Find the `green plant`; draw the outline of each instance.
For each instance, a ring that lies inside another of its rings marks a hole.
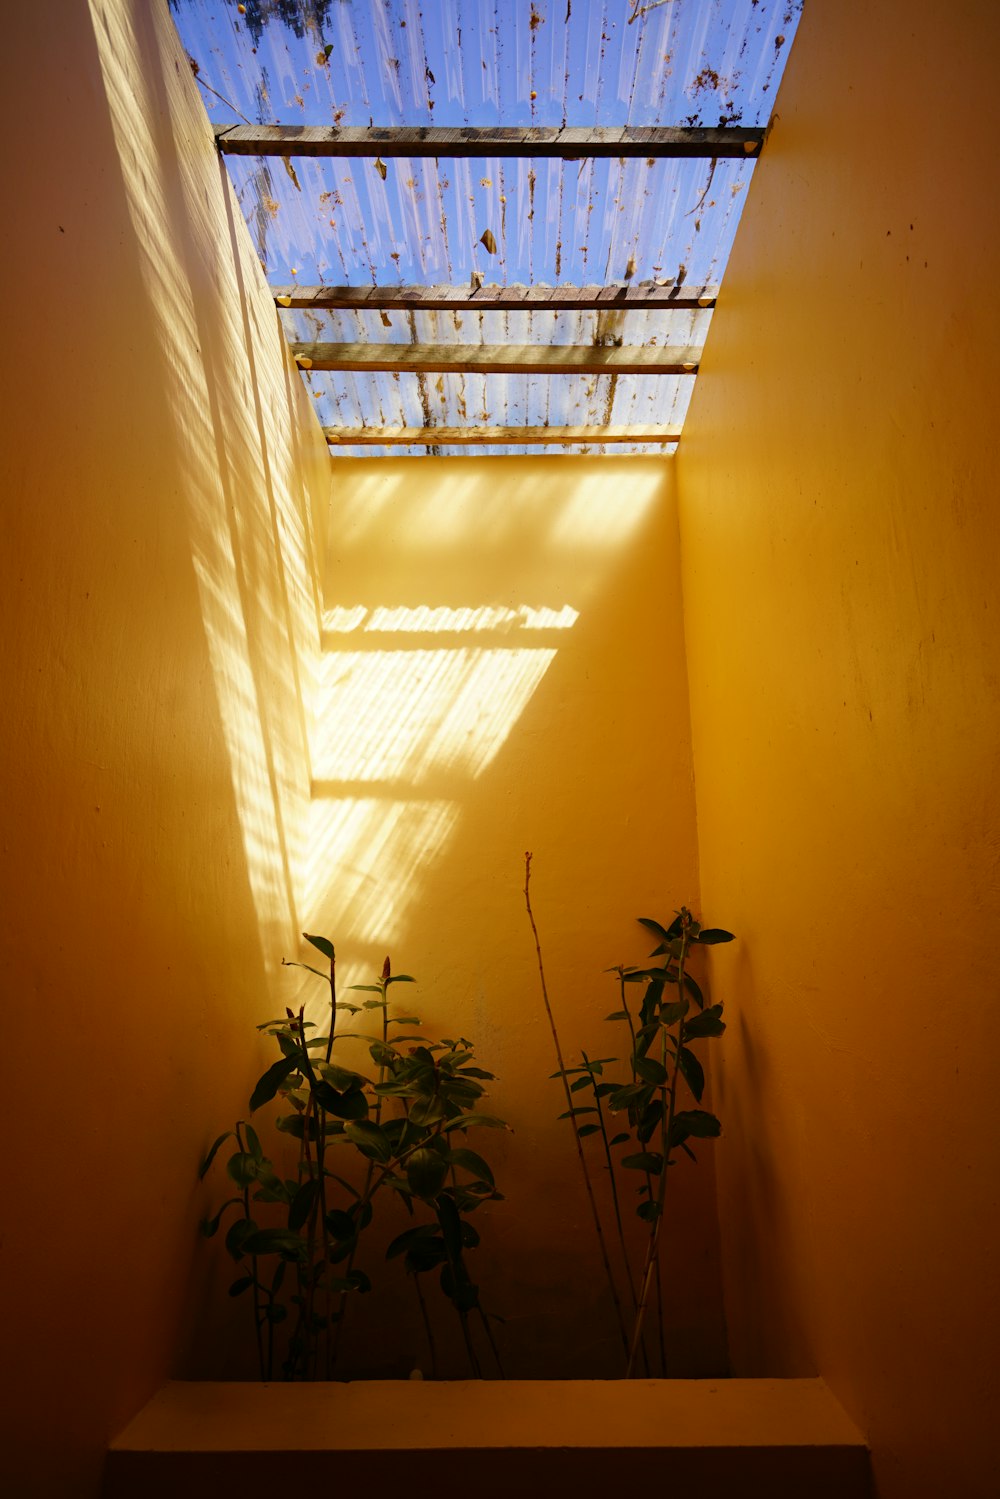
[[[225,1236],[226,1249],[241,1269],[229,1295],[250,1295],[261,1378],[270,1379],[281,1341],[280,1371],[287,1379],[330,1378],[337,1369],[340,1331],[351,1302],[372,1290],[371,1277],[355,1263],[377,1201],[394,1197],[417,1222],[391,1240],[385,1259],[400,1260],[413,1281],[428,1342],[432,1374],[436,1373],[436,1346],[420,1277],[437,1269],[441,1289],[457,1313],[472,1373],[482,1376],[469,1318],[475,1313],[502,1376],[495,1340],[466,1259],[480,1237],[470,1217],[485,1200],[500,1200],[490,1164],[464,1143],[468,1129],[506,1127],[502,1120],[477,1110],[492,1074],[476,1065],[472,1044],[464,1038],[429,1040],[417,1031],[400,1035],[389,1027],[420,1027],[415,1015],[390,1016],[390,986],[414,981],[407,975],[393,975],[388,957],[377,983],[351,986],[371,996],[357,1004],[337,998],[335,948],[325,936],[303,935],[328,961],[328,972],[299,963],[329,986],[329,1028],[320,1035],[301,1009],[256,1027],[273,1038],[281,1054],[258,1081],[248,1105],[252,1114],[278,1098],[291,1110],[274,1119],[286,1159],[294,1152],[294,1174],[286,1175],[264,1151],[257,1130],[243,1119],[215,1140],[199,1170],[204,1178],[224,1143],[236,1140],[225,1169],[236,1190],[201,1227],[206,1237],[216,1235],[228,1210],[236,1209]],[[364,1043],[376,1074],[372,1077],[335,1059],[335,1046]],[[380,1013],[379,1035],[337,1028],[338,1014]]]
[[[665,1374],[664,1304],[660,1276],[660,1256],[668,1174],[678,1150],[696,1161],[692,1141],[715,1138],[722,1132],[719,1118],[701,1107],[706,1073],[691,1043],[723,1035],[722,1003],[706,1005],[704,990],[687,968],[692,948],[732,942],[733,934],[723,929],[705,927],[683,906],[668,926],[646,917],[639,923],[659,940],[650,957],[663,959],[659,965],[640,967],[618,965],[611,970],[618,978],[621,1006],[606,1019],[627,1026],[630,1078],[624,1082],[605,1073],[616,1057],[589,1058],[584,1051],[579,1066],[566,1067],[548,996],[540,944],[530,899],[531,854],[525,855],[525,902],[534,937],[544,1002],[555,1044],[557,1068],[552,1077],[561,1079],[567,1108],[559,1117],[570,1122],[626,1355],[625,1377],[632,1376],[638,1359],[648,1373],[651,1361],[643,1340],[648,1308],[655,1288],[660,1371]],[[632,1312],[631,1328],[626,1332],[622,1303],[593,1184],[591,1168],[584,1140],[599,1144],[609,1183],[615,1232]],[[622,1170],[640,1173],[636,1213],[649,1227],[639,1273],[632,1265],[621,1210]],[[639,1008],[628,1005],[628,985],[645,985]],[[693,1098],[695,1108],[678,1107],[681,1082]],[[628,1127],[612,1126],[611,1119],[624,1113]]]

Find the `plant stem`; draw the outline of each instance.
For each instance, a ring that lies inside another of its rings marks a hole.
[[[489,1323],[489,1319],[482,1306],[477,1303],[477,1308],[501,1379],[506,1379],[506,1375],[494,1337]]]
[[[251,1270],[253,1293],[255,1332],[256,1345],[261,1379],[265,1379],[265,1363],[262,1333],[262,1316],[258,1275],[258,1263],[256,1255],[251,1255]],[[247,1220],[251,1218],[250,1208],[249,1185],[245,1183],[243,1190],[244,1215]],[[246,1151],[241,1131],[242,1121],[238,1121],[235,1130],[238,1146],[241,1153],[245,1155]]]
[[[596,1076],[590,1072],[591,1084],[598,1116],[600,1132],[604,1149],[610,1181],[615,1222],[632,1305],[634,1313],[638,1308],[638,1301],[624,1231],[614,1166],[603,1107]],[[642,1349],[644,1367],[648,1375],[649,1368],[645,1345]],[[583,1063],[589,1068],[589,1061],[586,1052],[581,1052]]]
[[[345,1267],[345,1275],[349,1276],[354,1266],[360,1232],[360,1214],[379,1184],[372,1188],[372,1181],[375,1169],[375,1162],[369,1158],[364,1184],[359,1201],[358,1231]],[[342,1327],[346,1317],[348,1293],[341,1291],[338,1308],[336,1332],[333,1338],[331,1367],[335,1366],[339,1351]],[[382,1032],[383,1044],[388,1044],[387,994],[389,970],[389,958],[387,957],[379,980],[382,1005]],[[375,1114],[375,1123],[380,1125],[383,1101],[381,1095],[376,1093]],[[379,1066],[379,1084],[383,1083],[385,1072],[384,1063]],[[331,1036],[328,1052],[332,1051],[333,1032],[331,1027]]]
[[[668,1106],[661,1124],[662,1163],[656,1213],[651,1230],[642,1280],[641,1291],[625,1378],[631,1377],[642,1328],[654,1267],[658,1262],[658,1255],[670,1151],[670,1138],[675,1111],[680,1052],[683,1041],[683,1018],[679,1024],[675,1048],[674,1062],[669,1089]],[[680,949],[677,959],[677,985],[679,997],[684,995],[684,967],[687,943],[687,928],[682,922],[680,937]],[[664,1055],[666,1046],[666,1033],[664,1033]]]
[[[325,1139],[326,1111],[320,1106],[317,1124],[317,1157],[319,1176],[318,1199],[321,1218],[324,1255],[324,1262],[331,1267],[331,1247],[329,1230],[327,1224],[327,1211],[325,1159]],[[325,1304],[324,1349],[326,1379],[331,1378],[335,1355],[332,1333],[331,1290],[327,1284],[324,1288]],[[336,979],[335,954],[330,959],[330,1022],[326,1053],[326,1063],[330,1063],[336,1032]],[[307,1045],[303,1026],[302,1035],[303,1049]]]
[[[664,1315],[664,1304],[662,1288],[659,1248],[657,1248],[654,1270],[655,1289],[658,1315],[658,1346],[661,1377],[666,1378],[666,1357]]]
[[[431,1374],[432,1379],[437,1379],[437,1362],[436,1345],[426,1304],[418,1274],[414,1274],[413,1279],[422,1318],[430,1356]]]
[[[629,1341],[620,1300],[614,1278],[588,1168],[575,1116],[569,1112],[578,1156],[605,1272],[611,1293],[619,1329],[626,1355],[629,1353]],[[568,1110],[572,1111],[573,1103],[567,1078],[557,1030],[548,995],[539,936],[530,901],[530,879],[532,854],[525,853],[525,876],[524,893],[526,908],[534,939],[543,1000],[553,1040],[560,1075]]]
[[[631,1042],[632,1073],[633,1083],[636,1079],[635,1063],[636,1037],[634,1025],[626,998],[626,983],[623,964],[618,969],[620,986],[621,1006],[625,1014],[630,1034]]]

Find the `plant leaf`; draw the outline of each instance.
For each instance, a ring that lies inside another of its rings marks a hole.
[[[363,1086],[367,1080],[361,1074],[334,1063],[318,1062],[315,1068],[325,1080],[335,1089],[342,1092]]]
[[[295,1231],[302,1227],[308,1218],[315,1202],[319,1191],[319,1180],[314,1178],[306,1181],[300,1186],[290,1206],[288,1217],[288,1229]]]
[[[438,1233],[438,1226],[434,1224],[423,1224],[405,1231],[392,1240],[386,1250],[385,1259],[391,1259],[403,1253],[420,1240],[431,1238]]]
[[[696,1101],[700,1102],[704,1091],[705,1081],[704,1071],[698,1057],[687,1047],[681,1046],[678,1056],[678,1063],[679,1069]]]
[[[663,1171],[663,1155],[658,1152],[643,1152],[623,1157],[620,1163],[623,1168],[641,1170],[658,1176]]]
[[[733,934],[721,928],[706,928],[701,930],[695,940],[700,943],[710,945],[725,943],[735,940]]]
[[[325,1216],[325,1222],[327,1229],[333,1238],[341,1242],[353,1241],[358,1231],[354,1218],[348,1213],[340,1209],[329,1209]]]
[[[445,1117],[445,1106],[441,1099],[436,1097],[417,1098],[410,1108],[409,1118],[412,1123],[418,1126],[425,1127],[437,1122]]]
[[[243,1276],[232,1282],[228,1290],[228,1296],[235,1298],[242,1294],[253,1285],[253,1276]]]
[[[234,1132],[231,1130],[219,1135],[210,1148],[199,1168],[198,1179],[203,1180],[222,1144],[232,1137]]]
[[[223,1214],[227,1207],[235,1204],[240,1206],[242,1199],[238,1197],[233,1197],[226,1201],[212,1218],[205,1218],[200,1225],[200,1229],[204,1237],[208,1238],[213,1237],[218,1230]]]
[[[497,246],[495,238],[491,230],[486,228],[480,238],[480,242],[489,254],[494,255],[497,253]]]
[[[333,943],[325,937],[304,932],[302,935],[308,942],[327,957],[331,962],[335,960],[335,949]]]
[[[693,997],[700,1008],[704,1008],[704,996],[700,987],[691,975],[686,972],[684,974],[684,984],[688,991]]]
[[[473,1112],[465,1114],[458,1118],[447,1121],[442,1127],[442,1132],[448,1132],[455,1129],[464,1129],[475,1127],[497,1128],[506,1130],[511,1128],[505,1121],[495,1117]]]
[[[701,1109],[685,1111],[678,1111],[675,1115],[670,1128],[668,1142],[670,1146],[681,1145],[688,1137],[701,1138],[713,1138],[721,1135],[721,1123],[715,1116]]]
[[[726,1028],[725,1024],[722,1020],[723,1006],[720,1002],[704,1010],[685,1023],[683,1032],[684,1040],[711,1037],[716,1037],[722,1035]]]
[[[669,1026],[684,1018],[689,1008],[689,1002],[685,996],[680,999],[661,1005],[659,1012],[660,1023],[665,1026]]]
[[[487,1162],[479,1154],[464,1148],[459,1148],[449,1152],[449,1160],[451,1164],[460,1166],[478,1180],[487,1182],[490,1187],[495,1187],[495,1181],[493,1173]]]
[[[431,1200],[436,1197],[444,1185],[448,1171],[448,1161],[439,1152],[421,1146],[410,1155],[406,1163],[406,1176],[410,1190],[417,1196],[425,1200]]]
[[[252,1185],[256,1182],[258,1173],[258,1163],[249,1152],[236,1152],[228,1159],[226,1170],[232,1181],[238,1186],[242,1188]]]
[[[258,1228],[254,1225],[252,1229],[242,1241],[241,1247],[245,1254],[258,1255],[272,1253],[291,1254],[302,1259],[307,1251],[307,1247],[301,1236],[287,1229],[277,1228]]]
[[[348,1122],[345,1126],[345,1133],[364,1155],[383,1164],[387,1164],[392,1158],[393,1150],[391,1141],[382,1128],[371,1121]]]
[[[635,1057],[634,1066],[637,1075],[649,1083],[656,1085],[662,1085],[667,1082],[668,1074],[663,1065],[654,1059],[647,1057]]]
[[[360,1087],[353,1087],[343,1092],[339,1092],[324,1081],[319,1081],[312,1090],[322,1108],[337,1119],[356,1121],[363,1121],[368,1115],[368,1102]]]
[[[249,1102],[251,1114],[275,1097],[281,1084],[288,1075],[299,1068],[302,1058],[302,1053],[297,1050],[294,1056],[281,1058],[268,1069],[259,1080]]]
[[[578,1134],[580,1138],[584,1138],[600,1131],[600,1126],[595,1124],[587,1124],[581,1125],[578,1129]]]

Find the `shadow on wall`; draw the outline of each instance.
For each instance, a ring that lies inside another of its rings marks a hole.
[[[302,449],[303,417],[316,424],[277,331],[275,312],[233,203],[230,185],[182,71],[184,59],[166,10],[152,14],[140,31],[128,8],[91,0],[111,119],[155,334],[142,359],[157,359],[181,463],[179,503],[187,508],[193,564],[265,965],[298,928],[296,870],[303,856],[302,823],[308,792],[309,705],[318,639],[313,522],[318,504],[327,502],[329,461],[317,427],[313,453]],[[205,194],[206,175],[218,190]],[[220,241],[232,249],[220,256]]]

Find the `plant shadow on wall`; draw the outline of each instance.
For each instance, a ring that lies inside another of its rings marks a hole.
[[[484,1378],[484,1360],[473,1331],[491,1355],[491,1372],[506,1377],[491,1318],[470,1271],[468,1256],[481,1240],[472,1216],[487,1201],[503,1201],[489,1162],[468,1144],[468,1131],[505,1130],[504,1121],[482,1109],[485,1086],[495,1075],[477,1065],[472,1043],[464,1037],[428,1040],[415,1014],[390,1015],[390,988],[413,978],[393,974],[387,957],[377,983],[354,985],[349,992],[369,995],[358,1003],[337,998],[335,947],[325,936],[305,935],[327,960],[327,972],[298,963],[329,986],[328,1026],[320,1035],[303,1008],[258,1026],[277,1042],[281,1055],[260,1078],[250,1100],[251,1114],[280,1097],[277,1133],[298,1144],[294,1168],[283,1176],[247,1120],[216,1138],[200,1169],[203,1178],[228,1140],[236,1147],[225,1163],[233,1192],[201,1227],[212,1238],[230,1217],[224,1243],[238,1270],[228,1294],[251,1302],[260,1378],[270,1380],[277,1369],[287,1380],[344,1377],[340,1336],[351,1307],[373,1292],[372,1274],[357,1262],[377,1207],[393,1199],[413,1221],[389,1241],[384,1260],[398,1260],[411,1279],[426,1339],[426,1365],[432,1378],[440,1376],[434,1318],[420,1280],[433,1271],[437,1288],[456,1312],[471,1376]],[[696,1161],[691,1143],[719,1136],[720,1121],[706,1109],[679,1107],[681,1082],[700,1106],[706,1075],[692,1044],[723,1034],[722,1004],[709,1004],[687,964],[693,948],[732,941],[731,932],[702,926],[683,906],[668,927],[648,917],[639,923],[658,938],[652,967],[615,967],[622,1008],[606,1018],[627,1027],[627,1080],[614,1080],[607,1070],[618,1058],[581,1056],[580,1065],[566,1067],[548,992],[539,935],[530,901],[530,854],[526,856],[524,894],[548,1019],[569,1121],[621,1340],[624,1377],[667,1373],[661,1246],[668,1176],[678,1150]],[[619,1174],[628,1170],[641,1175],[637,1216],[649,1230],[638,1273],[634,1272],[623,1222]],[[342,1063],[344,1042],[365,1047],[376,1077]],[[615,1234],[603,1220],[593,1177],[606,1171]],[[656,1304],[656,1355],[646,1339],[647,1310]],[[644,986],[639,1005],[631,1007],[626,992],[634,984]],[[377,1021],[377,1034],[357,1028],[357,1016]],[[583,1145],[588,1137],[600,1142],[596,1165]],[[349,1029],[337,1028],[342,1011],[350,1015]]]

